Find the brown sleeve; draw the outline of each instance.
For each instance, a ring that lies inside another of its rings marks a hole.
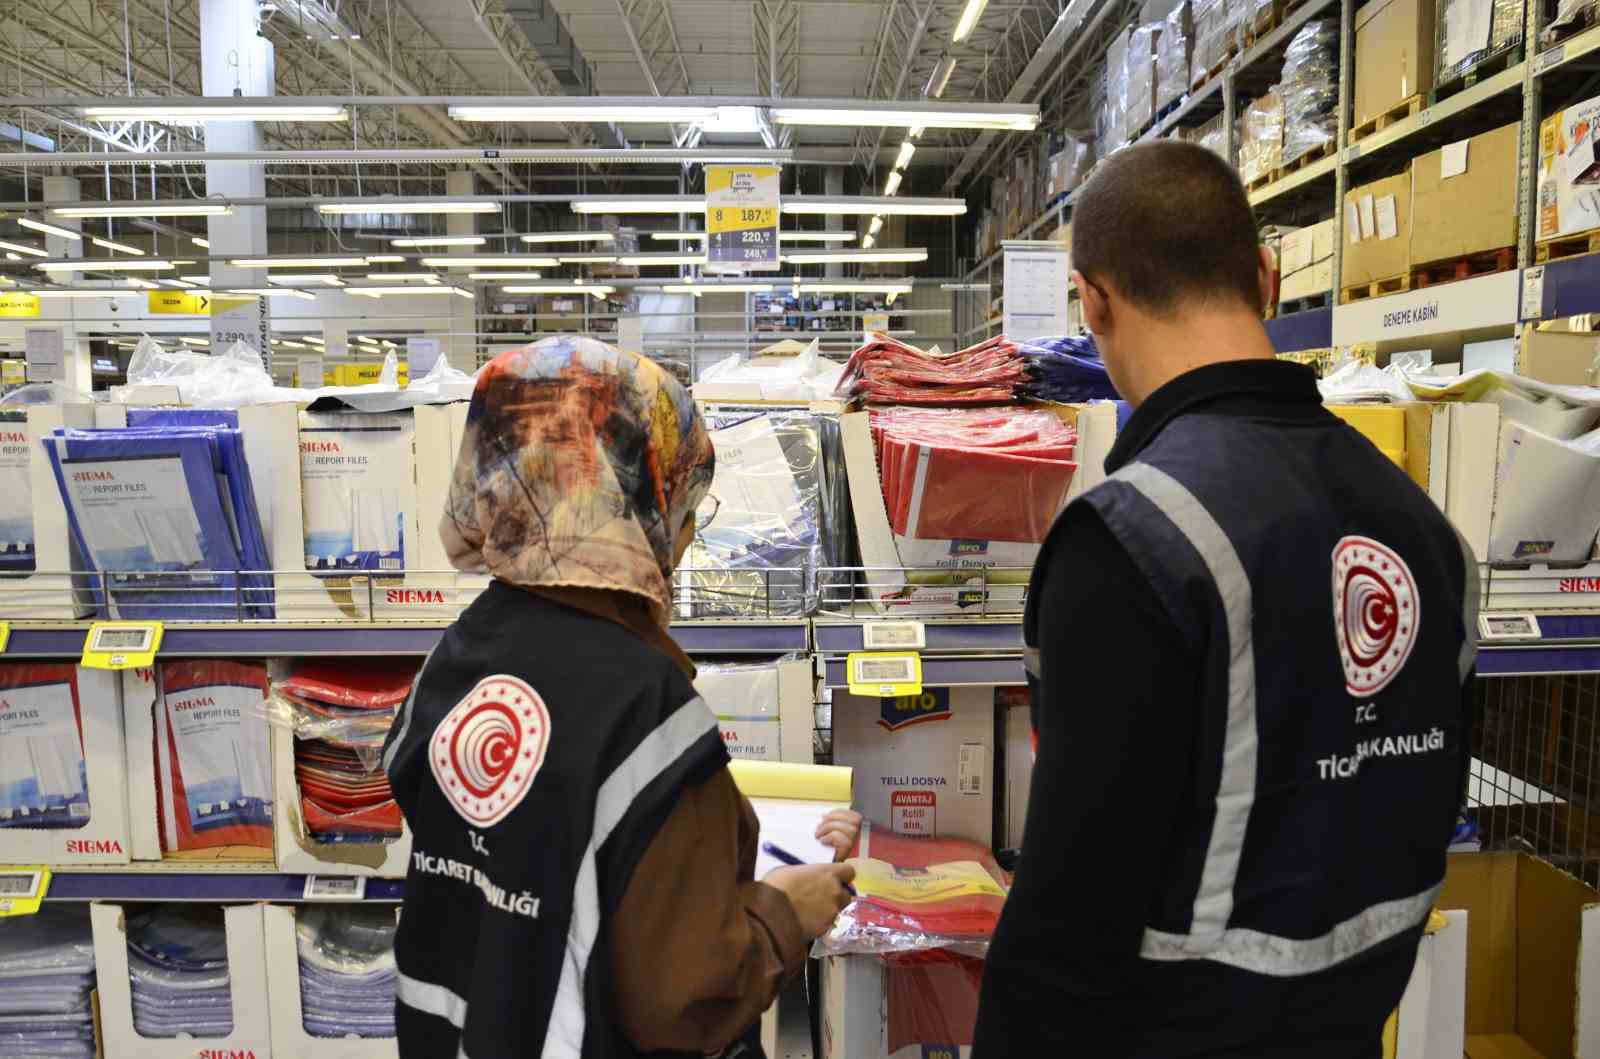
[[[792,906],[779,890],[751,880],[758,826],[753,812],[725,768],[699,786],[686,789],[640,859],[610,925],[611,954],[616,974],[616,1004],[623,1029],[636,1049],[717,1052],[754,1025],[788,979],[803,966],[807,947]]]

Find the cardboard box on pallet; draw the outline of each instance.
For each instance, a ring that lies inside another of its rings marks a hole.
[[[1435,904],[1442,909],[1468,912],[1465,1019],[1467,1059],[1588,1059],[1600,1052],[1600,934],[1600,892],[1546,862],[1521,852],[1450,854],[1445,882]]]
[[[1387,112],[1414,95],[1427,93],[1433,85],[1434,68],[1435,0],[1371,0],[1355,12],[1355,23],[1353,126],[1360,126]]]
[[[1568,236],[1600,227],[1600,96],[1571,105],[1545,118],[1540,125],[1540,151],[1537,188],[1538,218],[1536,239],[1544,241]]]
[[[1544,382],[1562,385],[1592,385],[1595,362],[1600,353],[1600,344],[1593,333],[1568,333],[1542,330],[1532,327],[1523,327],[1517,363],[1517,374]]]
[[[1436,59],[1434,87],[1444,86],[1463,75],[1477,64],[1515,45],[1523,37],[1525,0],[1437,0],[1434,51]]]
[[[1337,279],[1341,289],[1408,274],[1411,267],[1411,173],[1409,167],[1406,172],[1357,187],[1347,192],[1343,206],[1343,272]]]
[[[1241,178],[1247,185],[1265,178],[1282,165],[1284,122],[1284,111],[1281,96],[1275,91],[1271,91],[1249,104],[1245,111],[1239,146],[1239,170]]]
[[[1157,46],[1155,104],[1158,113],[1184,96],[1190,87],[1191,65],[1194,42],[1194,27],[1190,0],[1183,0],[1166,15]]]
[[[1156,109],[1156,81],[1158,45],[1164,24],[1158,22],[1134,27],[1128,36],[1128,46],[1125,57],[1125,78],[1127,97],[1127,130],[1130,136],[1137,135],[1153,123]]]
[[[1411,257],[1414,267],[1514,246],[1517,241],[1517,178],[1519,125],[1511,124],[1446,146],[1416,158],[1412,163],[1411,206]]]
[[[1292,301],[1330,291],[1333,283],[1332,261],[1331,259],[1314,263],[1280,279],[1279,298],[1280,303]]]
[[[1231,41],[1230,4],[1239,4],[1242,0],[1196,0],[1193,10],[1194,40],[1191,64],[1190,84],[1195,88],[1207,81],[1209,74],[1227,59]]]

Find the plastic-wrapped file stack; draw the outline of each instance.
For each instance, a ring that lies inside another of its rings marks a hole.
[[[1286,51],[1279,92],[1283,108],[1283,136],[1282,159],[1287,164],[1333,140],[1336,134],[1338,91],[1337,85],[1339,28],[1334,19],[1309,22],[1292,39]]]
[[[95,985],[93,946],[87,905],[46,905],[36,915],[0,918],[0,1057],[68,1059],[93,1059],[95,1048],[90,995]]]
[[[1020,347],[1031,377],[1019,387],[1021,393],[1034,399],[1062,403],[1076,403],[1105,399],[1114,399],[1118,396],[1092,338],[1092,336],[1048,336],[1028,340]]]
[[[129,919],[127,929],[134,1027],[138,1035],[149,1038],[225,1038],[234,1028],[225,930],[220,906],[159,906]]]
[[[1479,62],[1517,43],[1522,38],[1524,26],[1524,0],[1437,0],[1436,27],[1436,87],[1443,86]],[[1488,13],[1487,28],[1484,23],[1485,8]]]
[[[1184,0],[1167,15],[1157,43],[1155,104],[1158,112],[1162,111],[1185,95],[1189,89],[1194,32],[1190,0]]]
[[[880,334],[854,352],[847,364],[836,397],[864,399],[873,403],[941,405],[986,404],[1011,401],[1015,387],[1025,377],[1025,368],[1016,344],[1001,335],[949,354],[930,353]]]
[[[1282,99],[1275,85],[1272,90],[1250,104],[1243,115],[1238,164],[1241,179],[1248,185],[1267,177],[1283,165],[1283,134],[1284,112]]]
[[[401,704],[409,695],[417,669],[415,662],[374,659],[300,665],[289,677],[275,683],[269,707],[271,721],[291,727],[295,735],[295,769],[305,825],[312,839],[319,843],[383,842],[401,835],[401,815],[381,765],[381,748]]]
[[[307,907],[298,914],[297,932],[302,1018],[306,1033],[318,1037],[394,1038],[394,1015],[396,984],[396,968],[393,951],[396,920],[393,908],[360,905],[347,907]]]
[[[268,688],[265,666],[221,660],[194,659],[158,664],[160,694],[153,725],[157,766],[156,788],[163,851],[172,852],[235,846],[271,850],[273,800],[270,741],[260,707]]]
[[[1232,38],[1230,31],[1233,24],[1229,20],[1230,0],[1195,0],[1192,15],[1194,38],[1190,84],[1197,87],[1206,80],[1207,74],[1216,69],[1227,59]],[[1237,6],[1242,0],[1231,0],[1232,6]]]

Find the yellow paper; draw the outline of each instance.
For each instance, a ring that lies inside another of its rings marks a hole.
[[[735,760],[729,763],[729,770],[741,792],[748,798],[787,799],[848,804],[851,800],[852,771],[849,767],[760,761]]]
[[[857,872],[854,882],[858,894],[908,904],[928,903],[963,896],[985,896],[1006,897],[1006,891],[977,861],[959,861],[933,865],[922,869],[897,869],[893,864],[870,858],[858,858],[851,861]]]

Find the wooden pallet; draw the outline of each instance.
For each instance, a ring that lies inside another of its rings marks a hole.
[[[1281,25],[1284,13],[1280,4],[1273,3],[1268,10],[1263,12],[1258,18],[1256,24],[1246,29],[1245,33],[1246,47],[1253,46]]]
[[[1229,40],[1226,45],[1225,53],[1214,65],[1205,69],[1202,75],[1191,80],[1190,93],[1202,88],[1211,81],[1221,76],[1222,72],[1239,52],[1236,41]]]
[[[1522,62],[1525,54],[1522,40],[1518,39],[1479,60],[1468,67],[1450,74],[1430,92],[1430,104],[1434,104],[1478,83],[1482,79],[1499,73]]]
[[[1421,94],[1415,94],[1400,102],[1386,111],[1373,117],[1362,123],[1351,128],[1346,141],[1353,144],[1393,124],[1419,112],[1423,105]]]
[[[1270,169],[1246,183],[1246,192],[1253,193],[1264,188],[1278,180],[1280,169]]]
[[[1318,293],[1278,302],[1276,315],[1280,318],[1303,312],[1329,308],[1331,304],[1331,291],[1324,291]]]
[[[1370,298],[1407,291],[1412,288],[1412,275],[1408,273],[1341,288],[1340,304],[1345,304]]]
[[[1330,140],[1316,146],[1285,165],[1273,171],[1271,182],[1276,182],[1335,153],[1334,143]]]
[[[1600,229],[1542,242],[1536,244],[1535,253],[1536,263],[1542,264],[1550,261],[1579,256],[1600,250]]]
[[[1411,287],[1416,289],[1509,270],[1516,265],[1516,249],[1511,246],[1455,258],[1413,265],[1411,272]]]

